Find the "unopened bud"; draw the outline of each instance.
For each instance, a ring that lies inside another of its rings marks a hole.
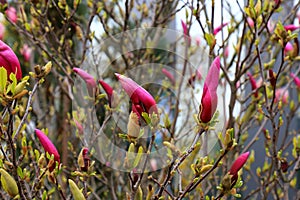
[[[10,196],[14,198],[16,196],[19,194],[18,188],[16,182],[12,176],[7,172],[3,169],[0,169],[1,177],[1,183],[3,188]]]
[[[88,148],[86,148],[84,147],[79,154],[78,158],[77,162],[78,160],[78,164],[82,171],[86,171],[84,172],[88,171],[88,170],[90,166],[90,158],[88,156]]]
[[[138,137],[140,133],[139,117],[135,112],[131,112],[129,116],[129,120],[127,126],[127,134],[129,138],[130,141],[130,139],[134,139],[138,138]]]
[[[74,199],[75,200],[82,200],[86,199],[83,194],[78,187],[74,181],[70,179],[68,179],[68,181],[72,195]]]

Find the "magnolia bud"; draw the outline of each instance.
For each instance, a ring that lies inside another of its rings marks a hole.
[[[136,113],[132,112],[131,112],[129,116],[129,120],[127,126],[127,134],[129,138],[130,139],[134,139],[138,138],[138,137],[140,133],[139,117]]]
[[[86,171],[84,172],[88,171],[88,170],[90,166],[90,159],[87,154],[88,154],[88,148],[86,148],[84,147],[79,154],[78,159],[78,164],[82,171]]]
[[[70,179],[68,179],[68,181],[72,195],[74,199],[75,200],[82,200],[86,199],[83,194],[78,187],[74,181]]]
[[[14,197],[18,195],[19,193],[18,189],[17,184],[13,177],[3,169],[0,169],[1,177],[1,183],[3,188],[10,196],[14,198]]]

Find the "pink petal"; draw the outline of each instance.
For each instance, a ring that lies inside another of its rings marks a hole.
[[[99,82],[105,91],[108,97],[109,103],[111,107],[111,105],[113,94],[113,88],[108,84],[102,80],[99,80]]]
[[[216,110],[218,100],[216,92],[211,92],[205,82],[204,84],[203,94],[202,96],[201,103],[200,118],[201,122],[208,123],[212,118]]]
[[[246,153],[241,154],[234,162],[231,167],[229,171],[229,174],[234,176],[237,175],[238,172],[243,166],[246,162],[248,158],[250,153],[248,152],[244,152]]]
[[[219,56],[217,56],[212,63],[208,72],[207,76],[205,80],[205,82],[207,85],[211,93],[212,92],[216,92],[219,81],[220,67],[220,60]]]
[[[292,43],[288,42],[285,47],[284,50],[284,54],[286,54],[291,51],[293,51],[294,47],[293,47]]]
[[[300,78],[295,75],[294,73],[290,73],[291,76],[294,80],[294,82],[298,88],[299,90],[300,88]]]
[[[224,56],[226,59],[229,55],[229,46],[226,46],[224,52]]]
[[[82,134],[84,133],[82,124],[81,124],[76,120],[74,119],[75,124],[77,128],[80,135],[84,135]]]
[[[286,104],[288,103],[288,99],[289,93],[287,89],[288,88],[278,88],[277,90],[276,88],[275,95],[275,102],[280,102],[278,101],[282,100],[282,103]]]
[[[22,54],[26,63],[27,62],[30,60],[31,56],[32,49],[30,47],[29,48],[27,44],[24,44],[21,50],[20,51],[21,55]]]
[[[181,24],[183,29],[184,35],[188,36],[189,34],[188,33],[188,29],[186,23],[182,20],[181,19]]]
[[[199,46],[200,46],[201,42],[201,37],[196,37],[195,41],[196,39],[196,45]]]
[[[49,153],[51,156],[53,153],[54,157],[54,160],[58,162],[59,164],[60,162],[60,156],[56,148],[49,138],[40,130],[39,129],[35,129],[35,132],[39,140],[45,151]],[[54,166],[53,165],[50,169],[51,172],[54,168]]]
[[[253,28],[254,26],[254,22],[252,18],[251,17],[247,17],[247,21],[250,27]]]
[[[97,85],[97,84],[93,76],[83,70],[79,68],[73,68],[73,71],[76,73],[86,82],[88,91],[90,96],[93,97],[95,93]]]
[[[185,41],[186,39],[187,42],[188,47],[191,43],[191,38],[189,36],[188,28],[186,23],[182,20],[181,19],[181,24],[183,29]]]
[[[247,73],[248,76],[251,84],[252,90],[253,92],[254,90],[254,96],[257,98],[258,97],[257,84],[255,80],[251,74],[249,73]]]
[[[175,79],[172,73],[166,69],[164,67],[162,70],[162,73],[166,75],[166,77],[170,80],[173,85],[175,85]]]
[[[153,113],[158,113],[157,106],[155,101],[151,94],[142,87],[135,82],[131,79],[123,75],[121,75],[117,73],[115,73],[122,86],[122,87],[130,98],[133,104],[138,108],[145,108],[144,112],[146,112],[149,114]],[[139,109],[140,114],[142,114]]]
[[[200,120],[205,123],[209,122],[213,116],[216,110],[217,106],[218,99],[217,94],[217,88],[219,80],[220,66],[220,60],[219,56],[214,59],[214,60],[211,65],[204,83],[203,93],[202,96],[200,110]]]
[[[300,28],[300,26],[296,26],[296,25],[291,24],[289,25],[284,26],[285,30],[288,31],[288,30],[292,31],[296,30]]]
[[[0,66],[3,66],[7,71],[8,77],[10,73],[15,73],[16,75],[17,80],[23,79],[22,78],[22,73],[19,61],[16,55],[10,47],[1,40],[0,41]]]
[[[267,24],[267,27],[270,33],[272,33],[274,29],[275,25],[274,22],[273,23],[270,19]]]
[[[221,31],[223,27],[227,26],[229,23],[230,22],[225,22],[227,23],[224,23],[221,25],[217,27],[213,30],[213,34],[215,35],[220,31]]]
[[[16,23],[17,21],[17,13],[15,8],[13,7],[9,7],[5,12],[5,13],[10,21],[13,23]]]

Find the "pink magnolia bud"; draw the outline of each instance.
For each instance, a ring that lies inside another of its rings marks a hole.
[[[82,124],[78,122],[78,121],[74,119],[75,124],[78,130],[78,132],[80,135],[84,135],[82,134],[84,133]]]
[[[183,30],[185,36],[189,36],[188,29],[186,23],[182,20],[181,19],[181,23]]]
[[[45,151],[49,153],[51,156],[53,153],[54,157],[54,161],[58,161],[56,162],[60,163],[60,156],[56,148],[49,138],[40,130],[39,129],[35,129],[35,132],[39,140]],[[55,167],[55,163],[53,163],[53,165],[48,169],[52,172]]]
[[[254,90],[254,96],[257,98],[258,97],[257,84],[255,80],[251,74],[249,73],[247,73],[248,76],[251,84],[252,90],[253,92]]]
[[[154,99],[150,93],[131,79],[123,75],[116,73],[115,74],[116,76],[120,82],[123,88],[131,100],[134,106],[141,116],[142,112],[146,112],[149,114],[155,113],[158,114],[158,111],[156,103]]]
[[[224,56],[226,59],[229,55],[229,46],[226,46],[224,52]]]
[[[250,153],[248,152],[244,152],[246,153],[241,154],[234,162],[231,167],[229,171],[229,174],[232,175],[232,182],[236,182],[236,181],[238,177],[238,171],[243,167],[246,162],[248,158]]]
[[[88,148],[85,147],[83,148],[82,149],[78,156],[77,162],[81,170],[87,172],[89,170],[90,164],[90,159],[88,155]]]
[[[109,104],[111,107],[112,103],[113,93],[113,88],[108,84],[102,80],[99,80],[99,82],[103,88],[106,93],[108,97]]]
[[[16,55],[10,47],[1,40],[0,41],[0,67],[4,66],[3,67],[7,70],[7,74],[9,77],[10,73],[15,73],[16,75],[17,80],[23,79],[22,78],[22,73],[19,61]]]
[[[73,71],[76,73],[86,82],[89,95],[92,97],[95,95],[96,87],[97,89],[97,84],[93,76],[83,70],[79,68],[73,68]]]
[[[293,51],[294,48],[293,47],[292,43],[288,42],[285,47],[284,50],[284,54],[288,54],[286,53]]]
[[[191,39],[189,35],[187,24],[182,20],[181,19],[181,24],[182,26],[185,39],[186,40],[188,45],[190,45],[191,41]]]
[[[199,46],[200,46],[201,42],[201,37],[196,37],[195,41],[196,39],[196,45]]]
[[[270,20],[269,20],[267,24],[267,27],[270,33],[272,33],[273,32],[275,27],[275,23]]]
[[[219,80],[220,66],[220,59],[218,55],[212,63],[212,65],[211,65],[204,83],[203,93],[202,96],[198,118],[201,122],[208,123],[212,118],[216,110],[217,106],[218,99],[217,94],[217,88]]]
[[[223,27],[227,26],[229,23],[230,22],[225,22],[227,23],[224,23],[217,27],[213,30],[213,34],[215,35],[220,31],[221,31]]]
[[[0,40],[2,40],[4,36],[5,31],[5,27],[1,22],[0,25]]]
[[[290,73],[291,77],[294,79],[294,83],[295,83],[298,89],[300,89],[300,78],[295,75],[294,73]]]
[[[166,69],[164,67],[162,70],[162,73],[166,75],[167,78],[171,81],[172,85],[175,85],[175,79],[172,73]]]
[[[300,24],[300,11],[297,12],[298,23]]]
[[[5,13],[10,21],[13,23],[16,23],[17,21],[17,13],[15,8],[13,7],[8,7],[6,11],[5,12]]]
[[[288,99],[289,93],[287,89],[288,88],[278,88],[277,90],[276,88],[275,95],[275,102],[279,102],[281,99],[283,104],[287,104],[288,103]]]
[[[25,43],[20,51],[21,55],[22,54],[25,61],[26,62],[28,62],[30,60],[31,56],[32,49],[26,44]]]
[[[282,1],[283,0],[274,0],[275,4],[275,5],[276,10],[280,5]]]
[[[252,28],[254,27],[254,22],[252,18],[251,17],[247,17],[247,21],[249,26]]]
[[[287,31],[291,30],[289,31],[294,31],[300,28],[300,26],[296,26],[296,25],[291,24],[289,25],[284,26],[285,30]]]
[[[269,69],[269,74],[270,82],[272,87],[275,88],[276,84],[276,76],[272,69]]]

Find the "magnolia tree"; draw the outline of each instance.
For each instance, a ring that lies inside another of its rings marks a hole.
[[[300,199],[300,166],[299,103],[300,95],[298,30],[300,26],[299,2],[275,0],[221,1],[118,1],[52,1],[1,1],[2,22],[0,28],[0,83],[1,117],[0,123],[1,141],[0,149],[1,199],[209,199]]]

